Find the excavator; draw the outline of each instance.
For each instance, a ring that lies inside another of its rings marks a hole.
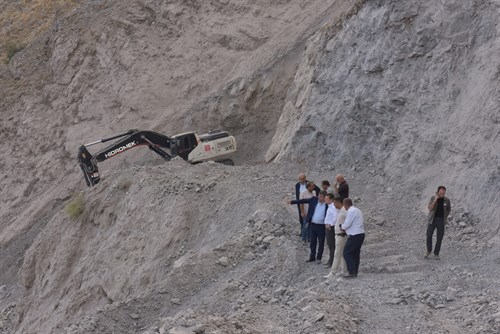
[[[226,158],[220,158],[237,151],[237,144],[235,138],[225,131],[217,130],[200,135],[195,132],[186,132],[171,137],[152,131],[148,131],[133,129],[126,132],[83,145],[79,148],[77,157],[79,165],[83,172],[86,183],[89,187],[94,186],[100,181],[100,176],[97,163],[111,158],[132,148],[140,146],[146,146],[167,161],[177,156],[179,156],[188,162],[194,164],[209,160],[213,160],[228,165],[234,165],[233,160]],[[92,154],[88,151],[87,147],[113,140],[120,139],[96,153]]]

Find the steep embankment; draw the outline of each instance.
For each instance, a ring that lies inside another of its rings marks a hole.
[[[366,4],[358,14],[344,24],[340,32],[338,27],[325,28],[310,38],[304,59],[286,101],[272,145],[266,156],[268,160],[307,160],[317,165],[326,162],[341,166],[355,165],[358,170],[371,170],[374,178],[383,178],[388,187],[402,191],[426,194],[418,204],[426,204],[427,196],[433,193],[439,184],[447,185],[455,201],[463,205],[483,222],[482,229],[484,238],[498,238],[500,214],[500,164],[499,151],[500,143],[499,60],[500,36],[498,32],[499,8],[497,3],[478,1],[449,1],[442,3],[387,1],[376,1]]]
[[[278,166],[258,167],[228,167],[212,163],[190,166],[177,159],[166,165],[125,168],[112,175],[113,179],[83,193],[83,214],[73,221],[63,212],[57,212],[26,254],[19,280],[28,291],[16,308],[17,318],[16,333],[58,332],[81,333],[135,333],[156,327],[168,330],[173,327],[202,327],[208,332],[232,333],[250,331],[256,333],[299,333],[304,324],[297,312],[318,298],[309,312],[313,319],[321,309],[332,311],[339,322],[330,326],[344,332],[353,330],[357,324],[341,320],[354,317],[347,306],[343,306],[324,285],[313,288],[304,282],[310,275],[304,269],[307,249],[296,236],[296,224],[290,224],[290,213],[283,197],[292,181],[276,175]],[[326,321],[308,324],[311,330],[323,328]]]

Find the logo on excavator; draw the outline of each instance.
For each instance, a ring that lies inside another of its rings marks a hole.
[[[122,146],[117,148],[105,154],[105,158],[108,158],[113,156],[124,151],[133,147],[137,145],[137,143],[138,142],[134,141]]]

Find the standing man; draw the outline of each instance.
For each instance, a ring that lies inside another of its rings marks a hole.
[[[333,265],[336,244],[335,243],[335,225],[337,218],[338,210],[334,204],[334,197],[333,193],[328,193],[326,196],[325,201],[328,206],[328,209],[325,218],[325,228],[326,240],[329,251],[329,260],[325,263],[325,267],[329,268]]]
[[[451,211],[451,202],[445,195],[447,189],[443,186],[439,186],[435,196],[432,196],[428,205],[428,211],[429,209],[427,232],[426,231],[427,241],[427,251],[424,258],[427,260],[432,251],[432,237],[435,229],[437,229],[437,238],[434,250],[434,257],[438,260],[440,259],[439,255],[442,241],[444,235],[444,231],[448,216]]]
[[[308,199],[303,199],[287,202],[290,204],[309,204],[309,207],[305,222],[310,224],[310,256],[307,262],[314,262],[321,263],[324,248],[325,234],[324,220],[327,213],[328,207],[325,202],[326,193],[321,190],[318,197],[314,196]]]
[[[334,185],[334,189],[342,199],[343,200],[349,197],[349,186],[346,181],[343,175],[339,173],[336,177],[336,184]]]
[[[333,201],[335,207],[339,210],[336,221],[335,226],[335,241],[336,249],[335,247],[334,259],[329,277],[335,275],[342,275],[347,273],[347,269],[345,260],[343,256],[343,253],[347,239],[347,235],[345,231],[341,230],[340,226],[344,224],[347,216],[347,211],[343,204],[343,200],[339,197],[335,197]]]
[[[330,182],[327,180],[323,180],[321,186],[322,190],[326,191],[328,195],[329,194],[331,193],[334,194],[335,194],[335,190],[330,186]]]
[[[306,190],[307,182],[306,176],[304,173],[300,173],[299,176],[299,180],[300,181],[295,184],[295,199],[298,200],[300,199],[300,194]],[[302,236],[303,224],[303,219],[300,206],[297,206],[298,211],[299,215],[300,229],[299,235]]]
[[[347,234],[347,240],[344,249],[343,254],[349,274],[346,275],[345,278],[357,278],[360,261],[360,251],[365,238],[363,216],[362,212],[358,208],[354,207],[351,199],[346,197],[343,201],[344,206],[347,211],[345,222],[341,225],[341,229]]]
[[[308,182],[304,173],[300,173],[299,176],[299,180],[300,181],[295,184],[295,194],[296,200],[302,199],[301,198],[301,194],[305,192],[307,187]],[[299,219],[300,225],[300,231],[299,235],[303,236],[303,228],[304,222],[303,222],[305,215],[306,217],[307,211],[305,210],[300,210],[303,208],[300,206],[298,206]],[[318,195],[319,189],[319,188],[313,185],[313,189],[316,191],[316,195]],[[304,214],[301,212],[305,211],[305,213]],[[312,196],[312,190],[310,193],[311,193]]]

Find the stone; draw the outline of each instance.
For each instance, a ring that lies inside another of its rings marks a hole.
[[[498,312],[496,313],[491,315],[490,318],[490,319],[494,319],[495,320],[500,319],[500,312]]]
[[[268,235],[270,236],[266,236],[263,240],[262,242],[266,244],[267,244],[271,243],[274,238],[274,236]]]
[[[224,257],[219,258],[218,263],[219,264],[225,267],[229,266],[229,259],[227,257],[223,256]]]
[[[168,331],[168,334],[193,334],[196,333],[191,330],[186,328],[184,328],[178,327],[180,328],[175,327],[177,328],[173,328]]]
[[[193,331],[196,334],[201,334],[205,333],[205,326],[201,324],[199,324],[194,326]]]
[[[312,326],[312,323],[306,320],[303,322],[303,326],[301,326],[305,329],[308,328]]]
[[[335,328],[334,324],[330,323],[327,323],[325,326],[326,328],[330,330],[334,330]]]
[[[306,312],[312,309],[311,305],[308,305],[306,306],[300,310],[303,312]]]
[[[255,254],[251,252],[249,253],[247,253],[244,257],[245,260],[250,261],[254,260],[255,258]]]
[[[267,295],[262,295],[261,294],[260,299],[266,303],[270,301],[271,299],[271,297]]]
[[[319,322],[323,320],[325,316],[323,313],[319,313],[315,318],[314,322],[315,320],[315,322]]]
[[[176,297],[172,298],[171,299],[170,301],[172,304],[179,305],[181,304],[181,302],[179,298],[174,298]]]
[[[286,288],[282,286],[278,287],[274,292],[274,295],[277,296],[281,296],[286,292]]]
[[[389,302],[386,303],[390,304],[395,305],[402,303],[404,300],[404,299],[400,297],[398,298],[393,298],[387,301]]]
[[[278,231],[277,229],[274,233],[274,235],[279,237],[280,236],[284,235],[284,231],[280,229]]]
[[[476,314],[479,314],[486,308],[487,304],[488,303],[486,303],[482,305],[476,310]]]
[[[132,313],[128,315],[132,318],[132,319],[137,320],[141,317],[140,316],[134,313]]]
[[[449,301],[450,301],[454,300],[458,292],[458,290],[451,287],[448,287],[446,291],[446,300]]]

